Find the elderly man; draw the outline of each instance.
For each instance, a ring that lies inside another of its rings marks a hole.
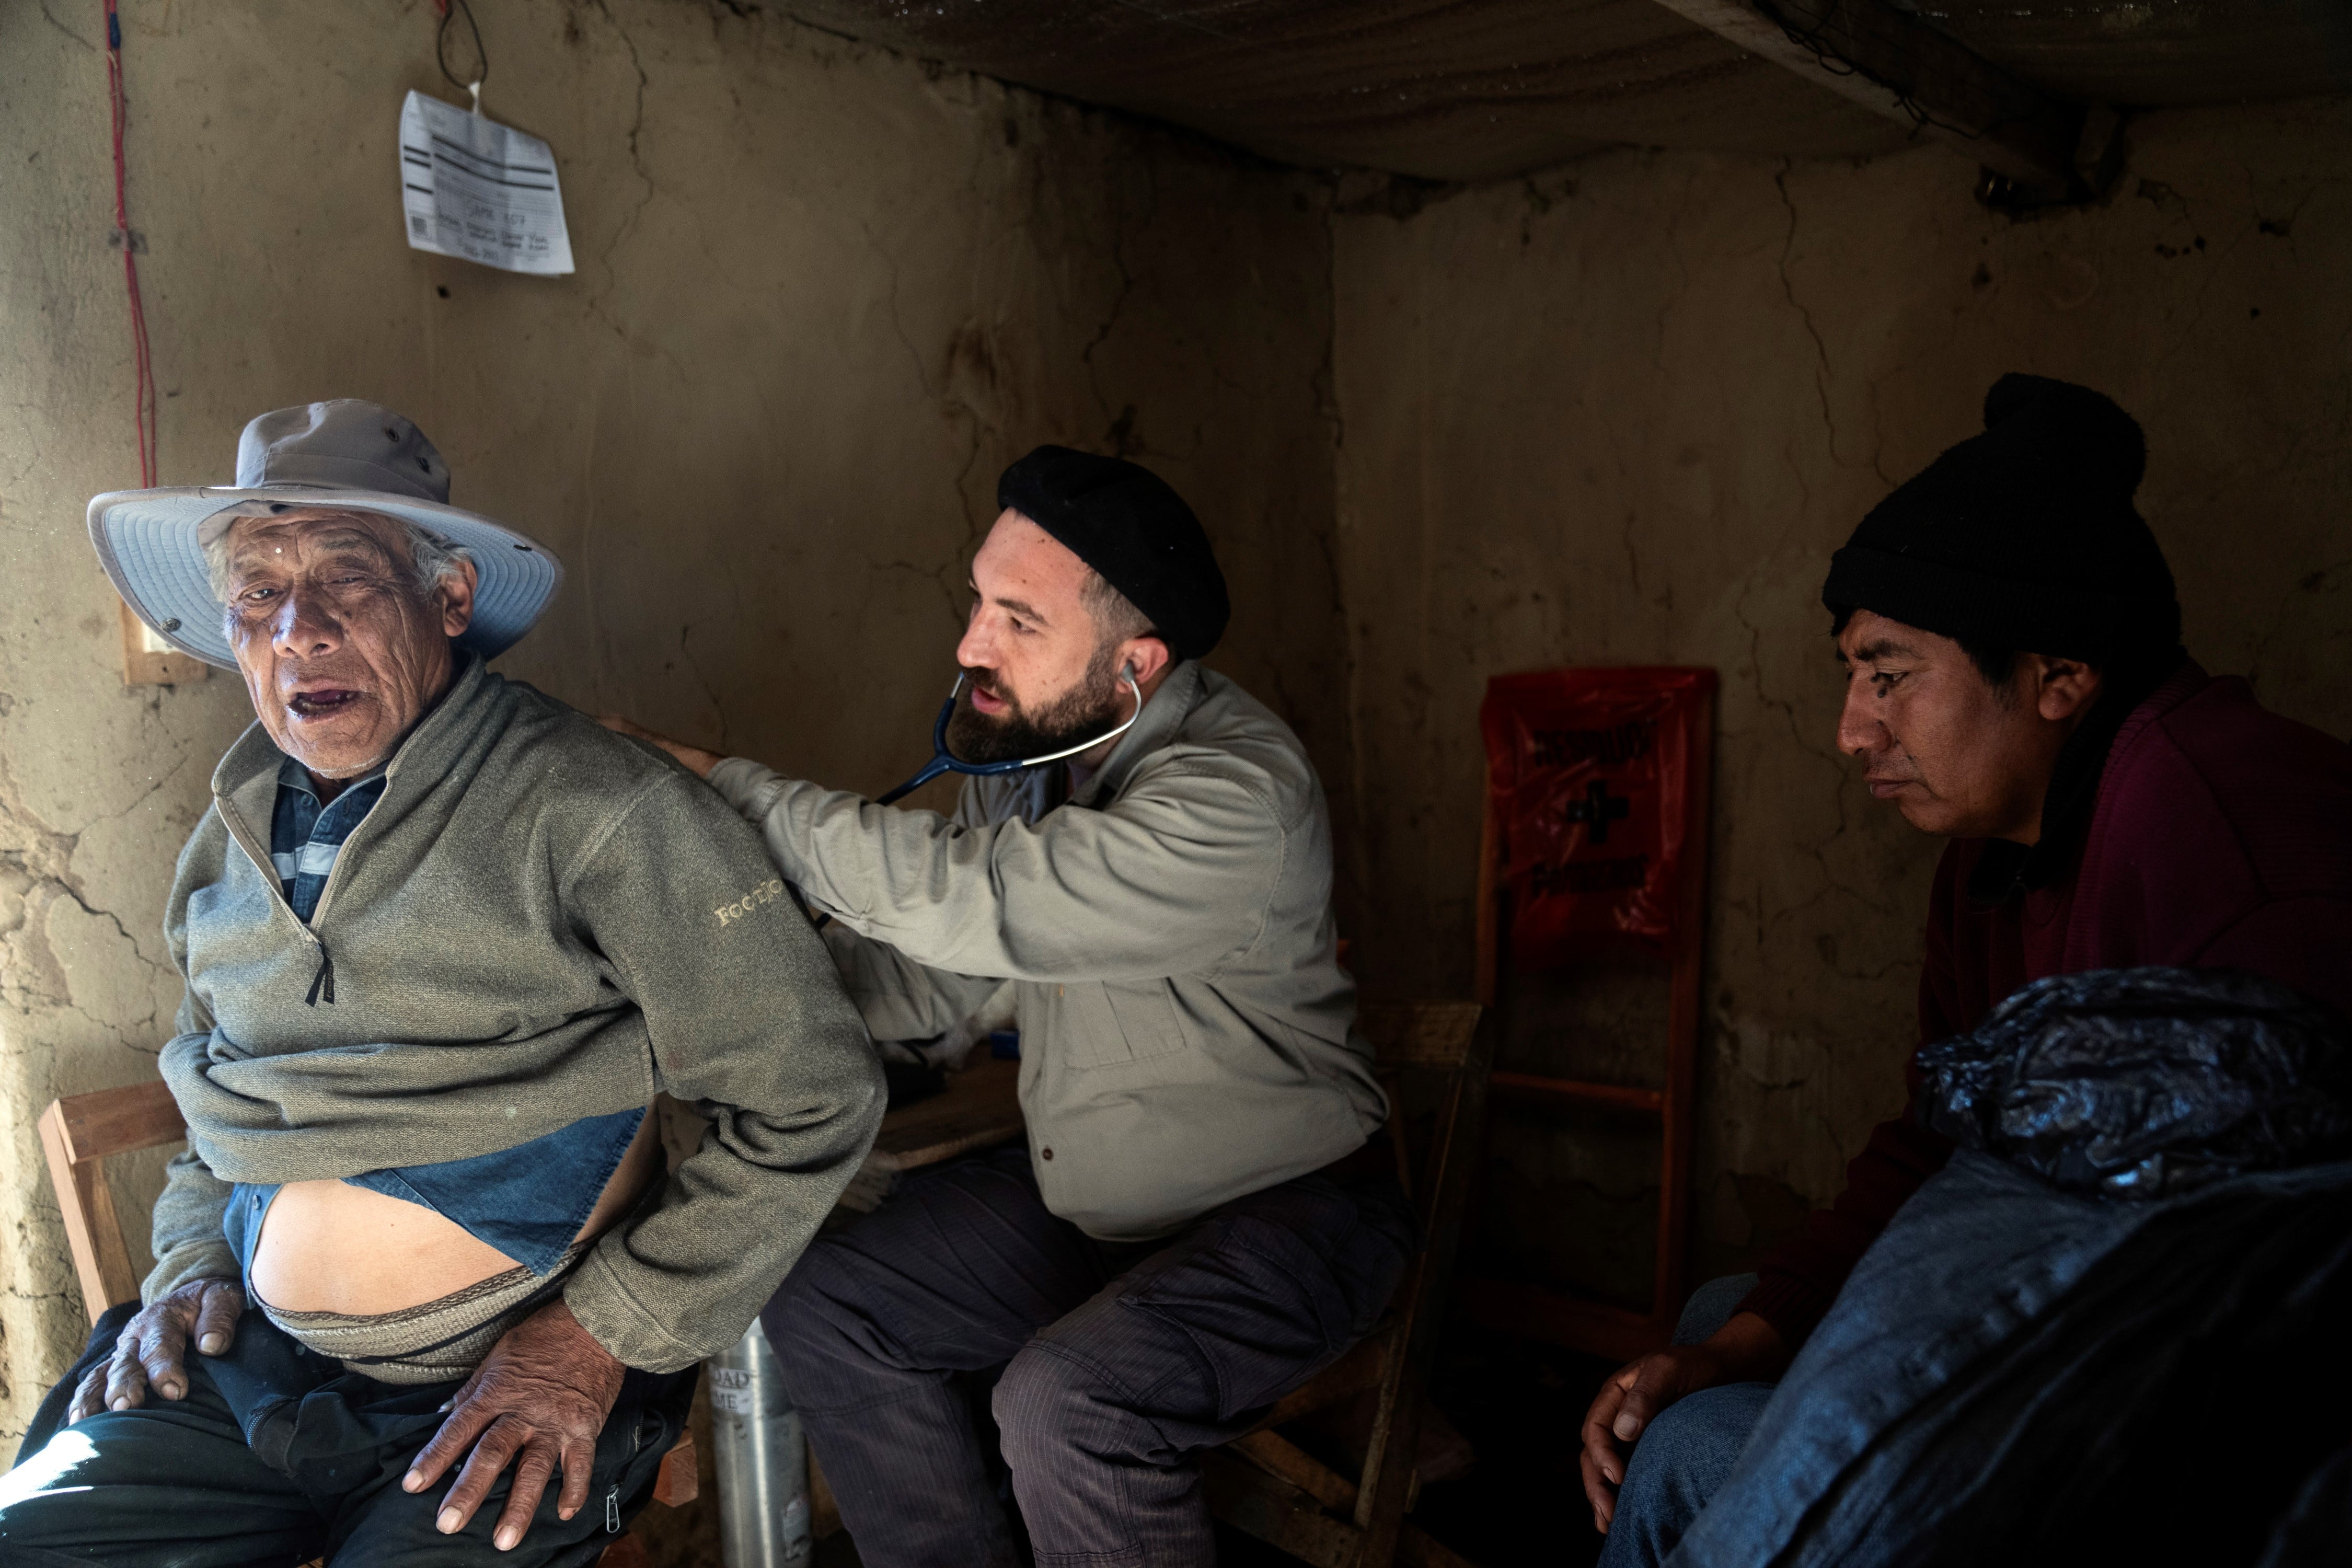
[[[1200,666],[1227,622],[1226,590],[1200,523],[1171,488],[1138,465],[1048,446],[1014,463],[999,482],[1001,514],[973,561],[971,616],[956,657],[966,673],[948,734],[966,767],[1013,768],[968,782],[954,816],[897,810],[671,742],[762,831],[778,868],[834,918],[825,932],[877,1037],[912,1041],[947,1034],[1008,980],[1017,999],[1027,1145],[940,1169],[812,1248],[763,1317],[862,1560],[877,1568],[1016,1563],[1014,1536],[963,1394],[970,1374],[994,1373],[993,1416],[1028,1541],[1043,1568],[1210,1563],[1214,1547],[1192,1454],[1236,1435],[1373,1325],[1414,1244],[1366,1047],[1353,1032],[1354,990],[1336,958],[1328,815],[1316,773],[1288,727],[1230,680]]]
[[[699,1359],[737,1341],[851,1176],[880,1117],[878,1075],[862,1027],[815,934],[740,818],[670,762],[483,666],[530,626],[561,577],[543,548],[489,520],[446,507],[447,470],[415,426],[383,408],[345,400],[265,414],[245,429],[235,489],[120,492],[91,502],[92,538],[126,601],[179,648],[243,674],[258,721],[225,756],[171,890],[166,936],[187,988],[162,1066],[191,1131],[156,1212],[145,1304],[53,1392],[16,1469],[0,1483],[0,1555],[12,1563],[210,1564],[489,1561],[588,1564],[642,1503],[685,1417]],[[708,1122],[698,1150],[668,1175],[647,1102],[667,1089]]]
[[[2140,426],[2101,394],[2036,376],[2005,375],[1987,395],[1984,432],[1958,445],[1879,504],[1834,556],[1823,594],[1849,682],[1837,742],[1865,764],[1867,785],[1920,830],[1949,838],[1930,898],[1919,1008],[1923,1042],[1965,1034],[2025,984],[2053,975],[2150,966],[2242,970],[2291,985],[2343,1015],[2352,1014],[2352,748],[2262,709],[2242,679],[2211,677],[2184,654],[2172,574],[2133,500],[2146,461]],[[1661,1562],[1731,1468],[1779,1377],[1893,1214],[1948,1160],[1953,1144],[1906,1113],[1874,1131],[1834,1206],[1748,1277],[1716,1282],[1695,1295],[1672,1347],[1633,1362],[1606,1381],[1582,1427],[1584,1486],[1606,1540],[1603,1568]]]

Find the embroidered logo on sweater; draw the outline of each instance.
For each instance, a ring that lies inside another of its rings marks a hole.
[[[780,878],[762,884],[734,902],[716,909],[714,912],[722,927],[745,917],[761,906],[772,903],[781,897],[785,884]]]

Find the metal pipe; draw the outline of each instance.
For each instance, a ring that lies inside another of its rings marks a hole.
[[[705,1363],[709,1384],[722,1551],[727,1568],[793,1568],[809,1561],[812,1546],[805,1444],[800,1422],[761,1323],[755,1320],[739,1344]]]

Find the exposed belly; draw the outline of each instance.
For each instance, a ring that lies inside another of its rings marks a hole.
[[[421,1305],[519,1267],[518,1262],[431,1208],[337,1180],[290,1183],[282,1187],[268,1210],[250,1265],[253,1287],[263,1300],[279,1310],[370,1315]],[[592,1238],[623,1216],[665,1168],[655,1113],[649,1111],[576,1239]]]

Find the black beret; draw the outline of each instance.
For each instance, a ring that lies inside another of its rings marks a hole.
[[[2104,664],[2164,655],[2179,647],[2180,622],[2175,584],[2157,541],[2133,503],[2147,459],[2142,428],[2122,408],[2098,392],[2057,380],[2011,373],[1992,385],[1983,404],[1984,431],[1950,448],[1874,508],[1834,556],[1822,595],[1833,613],[1866,609],[1933,633],[1981,645]]]
[[[1215,647],[1231,616],[1226,585],[1204,531],[1192,510],[1164,480],[1132,462],[1050,445],[1039,447],[1004,470],[998,487],[999,505],[1025,515],[1084,561],[1148,617],[1176,659],[1201,658]]]

